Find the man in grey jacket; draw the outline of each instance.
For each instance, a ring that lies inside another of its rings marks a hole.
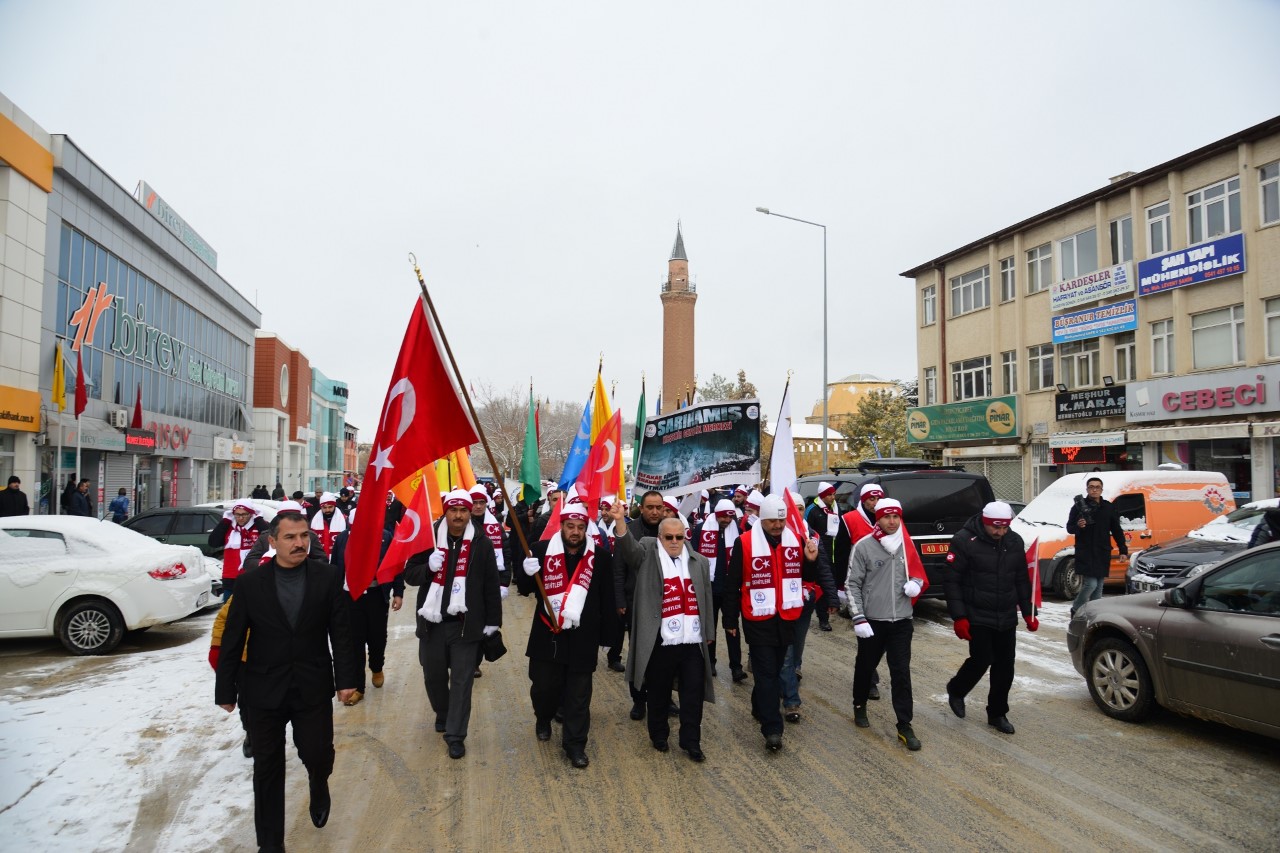
[[[859,727],[870,727],[866,707],[872,676],[882,657],[887,654],[891,683],[892,703],[897,719],[898,739],[911,751],[919,750],[922,746],[912,730],[913,706],[910,672],[910,659],[913,630],[913,601],[921,592],[922,583],[910,571],[907,550],[914,547],[904,541],[901,503],[887,498],[879,501],[875,508],[876,527],[855,545],[851,556],[846,585],[858,646],[853,685],[855,724]]]
[[[678,678],[680,717],[679,745],[695,763],[705,761],[700,742],[703,701],[715,701],[707,649],[710,641],[711,587],[709,564],[705,557],[687,548],[684,527],[679,518],[666,518],[658,524],[658,538],[646,537],[638,541],[627,530],[624,508],[619,502],[608,513],[615,522],[617,559],[635,579],[634,597],[630,612],[631,639],[626,669],[628,682],[638,691],[647,685],[647,726],[652,745],[658,751],[667,753],[670,730],[667,711],[673,682]]]

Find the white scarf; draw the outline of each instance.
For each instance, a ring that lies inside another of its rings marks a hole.
[[[772,551],[762,525],[757,524],[750,529],[750,553],[753,563],[764,560],[758,571],[755,566],[743,566],[744,586],[750,586],[752,615],[757,618],[764,618],[775,615],[778,611],[777,598],[777,587],[781,585],[783,611],[803,607],[803,586],[798,574],[793,578],[783,577],[783,567],[772,567]],[[785,554],[789,548],[802,555],[802,545],[790,527],[785,526],[780,538],[779,553]],[[745,581],[750,576],[752,582]]]
[[[713,583],[716,577],[717,557],[717,541],[720,531],[716,516],[712,513],[700,526],[699,531],[698,552],[708,559],[710,578]],[[724,530],[724,546],[726,554],[730,554],[738,535],[738,527],[736,522],[730,522]]]
[[[310,527],[320,537],[326,556],[331,555],[333,543],[339,533],[347,529],[347,520],[343,513],[336,509],[328,520],[328,525],[326,525],[326,518],[322,510],[316,512],[311,521]]]
[[[872,533],[873,538],[886,550],[889,555],[896,555],[902,547],[904,542],[903,529],[901,525],[895,534],[890,535],[884,533],[877,524]]]
[[[688,567],[688,555],[684,551],[678,558],[672,558],[659,544],[655,543],[662,568],[664,589],[660,628],[661,644],[667,646],[702,642],[701,625],[696,596]]]
[[[417,612],[430,622],[437,623],[442,621],[443,580],[446,574],[449,548],[448,543],[447,523],[441,520],[436,531],[435,547],[445,556],[445,563],[430,583],[423,607]],[[448,608],[449,615],[455,615],[466,612],[466,572],[475,528],[469,521],[463,532],[458,562],[455,568],[455,575],[451,590],[451,599]]]
[[[833,537],[837,535],[839,528],[840,516],[825,504],[820,497],[815,497],[813,503],[827,515],[826,536]]]
[[[571,628],[579,625],[593,573],[596,543],[590,534],[585,537],[584,551],[573,576],[568,575],[562,534],[558,532],[549,539],[542,567],[544,587],[548,601],[560,627]]]

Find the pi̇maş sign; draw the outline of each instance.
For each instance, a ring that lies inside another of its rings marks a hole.
[[[657,490],[669,495],[679,495],[716,487],[758,481],[760,472],[760,414],[758,401],[752,399],[703,403],[671,413],[647,419],[639,460],[634,474],[637,491]]]

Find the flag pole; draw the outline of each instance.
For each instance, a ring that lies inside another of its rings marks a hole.
[[[775,424],[775,431],[774,435],[776,440],[778,425],[781,419],[783,405],[785,404],[790,382],[794,370],[788,370],[786,382],[784,386],[784,391],[780,405],[778,419]],[[762,472],[761,483],[767,482],[768,462],[770,461],[762,459]]]
[[[55,474],[49,490],[49,514],[54,515],[60,514],[60,493],[54,494],[61,486],[60,482],[61,470],[63,427],[61,420],[61,410],[57,418],[57,454],[54,468]]]

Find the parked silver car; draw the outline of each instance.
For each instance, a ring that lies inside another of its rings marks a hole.
[[[1078,612],[1068,625],[1067,642],[1074,666],[1085,679],[1095,703],[1107,716],[1134,723],[1147,717],[1157,704],[1171,710],[1280,739],[1280,542],[1245,551],[1173,589],[1109,598],[1089,603]]]

